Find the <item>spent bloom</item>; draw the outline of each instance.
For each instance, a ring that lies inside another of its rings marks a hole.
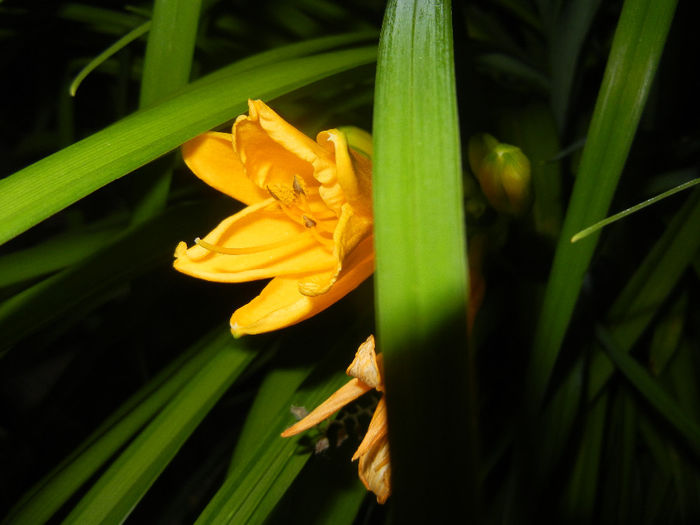
[[[374,337],[370,335],[368,339],[359,347],[354,359],[345,373],[353,378],[305,417],[282,433],[282,437],[291,437],[312,427],[329,417],[341,408],[372,389],[384,393],[382,354],[376,354]],[[358,471],[359,477],[367,489],[375,493],[378,503],[384,503],[391,493],[388,434],[385,396],[382,396],[377,405],[366,434],[352,458],[353,461],[359,458]]]
[[[182,146],[183,159],[195,175],[214,188],[247,205],[243,210],[225,219],[211,232],[191,246],[181,241],[176,249],[174,266],[178,271],[205,280],[232,283],[272,278],[257,297],[234,312],[231,318],[231,329],[234,336],[266,332],[294,324],[315,315],[346,295],[372,274],[374,267],[371,190],[371,139],[367,133],[351,128],[347,132],[337,129],[319,132],[315,142],[285,121],[260,100],[249,100],[249,114],[237,117],[231,133],[208,132],[189,141]]]

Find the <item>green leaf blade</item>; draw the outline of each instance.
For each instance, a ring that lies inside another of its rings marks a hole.
[[[474,494],[475,475],[472,453],[469,389],[471,380],[466,345],[467,269],[462,201],[461,166],[453,65],[450,2],[423,3],[407,1],[389,2],[380,39],[374,119],[374,195],[376,267],[375,282],[378,340],[378,350],[384,353],[392,465],[392,502],[397,522],[464,516],[474,512],[470,495]],[[447,473],[441,480],[428,473],[438,471]],[[453,484],[454,475],[458,470],[461,483]]]
[[[219,349],[204,366],[152,422],[129,446],[101,477],[66,519],[64,523],[121,523],[129,514],[214,404],[253,359],[257,353],[246,348],[240,341],[233,340],[227,330],[213,344]]]
[[[208,82],[204,79],[190,88],[185,88],[182,94],[135,113],[101,131],[38,162],[0,181],[0,243],[3,243],[97,189],[172,150],[190,138],[222,124],[244,110],[248,98],[269,99],[340,72],[370,63],[375,59],[375,48],[370,46],[316,55],[264,66]]]
[[[580,290],[583,279],[597,242],[598,234],[573,245],[568,241],[576,232],[604,217],[608,209],[628,154],[665,42],[676,5],[676,0],[627,0],[619,21],[576,180],[557,248],[534,340],[532,360],[528,376],[528,399],[531,406],[538,407],[542,401]]]

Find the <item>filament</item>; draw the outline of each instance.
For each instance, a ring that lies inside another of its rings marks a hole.
[[[247,247],[239,247],[235,248],[231,247],[227,247],[211,244],[197,237],[194,242],[198,245],[210,251],[217,253],[228,255],[240,255],[257,253],[289,245],[296,238],[282,240],[272,243]],[[304,231],[297,236],[297,238],[304,235]]]

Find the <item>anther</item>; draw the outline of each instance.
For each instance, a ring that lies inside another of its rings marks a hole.
[[[296,174],[295,173],[293,180],[293,188],[294,192],[298,195],[305,195],[305,191],[304,190],[301,182]]]
[[[305,215],[302,215],[302,219],[306,228],[313,228],[317,225],[316,221]]]
[[[271,190],[269,184],[268,186],[267,184],[266,189],[271,196],[271,197],[280,202],[281,202],[281,198]]]

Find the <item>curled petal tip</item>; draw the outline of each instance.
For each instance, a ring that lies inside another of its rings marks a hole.
[[[246,332],[242,330],[242,328],[236,323],[232,323],[230,327],[230,330],[232,334],[235,339],[239,339],[245,335],[246,335]]]
[[[185,257],[188,248],[186,242],[182,241],[178,243],[174,252],[174,257],[177,258]]]

